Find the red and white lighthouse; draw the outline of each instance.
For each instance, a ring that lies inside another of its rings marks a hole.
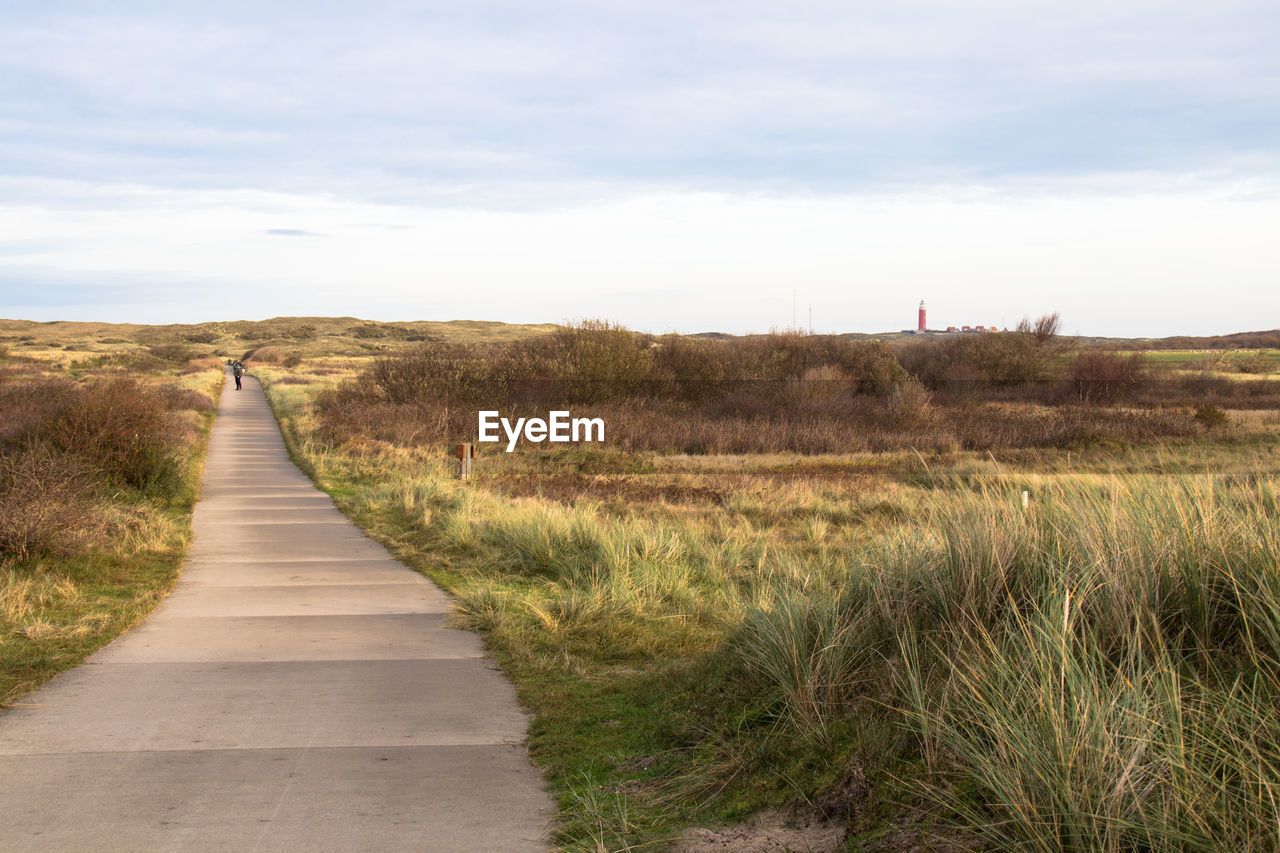
[[[918,312],[918,328],[917,330],[921,332],[926,331],[926,313],[925,302],[921,299]]]

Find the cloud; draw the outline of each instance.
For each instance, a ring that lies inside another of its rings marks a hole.
[[[1280,93],[1279,18],[1264,0],[1205,5],[1162,0],[1131,3],[897,2],[598,3],[554,0],[536,6],[500,0],[436,9],[381,3],[357,10],[333,3],[301,19],[289,4],[131,4],[118,10],[73,2],[0,13],[0,109],[13,130],[0,136],[0,158],[20,174],[211,188],[238,186],[405,201],[451,193],[488,203],[505,187],[510,204],[528,204],[546,183],[666,184],[687,189],[790,185],[800,192],[850,192],[908,181],[1132,170],[1153,162],[1178,170],[1203,169],[1235,155],[1270,151],[1280,123],[1271,105]]]
[[[1057,308],[1080,331],[1123,334],[1232,331],[1275,308],[1273,292],[1280,128],[1280,19],[1269,0],[1080,2],[907,0],[683,3],[616,0],[483,0],[468,4],[316,3],[304,17],[284,2],[150,0],[118,5],[66,0],[47,4],[6,4],[0,15],[0,308],[133,314],[141,304],[124,290],[154,298],[153,315],[198,321],[227,307],[259,316],[308,313],[547,320],[605,315],[642,328],[743,331],[790,324],[793,287],[821,329],[872,331],[908,326],[915,301],[928,297],[932,316],[985,325]]]
[[[1135,174],[1125,181],[1109,176],[1091,188],[1045,184],[1018,188],[941,186],[908,192],[850,196],[648,192],[542,211],[468,210],[355,202],[316,196],[255,192],[121,191],[132,202],[127,211],[83,208],[41,217],[24,207],[0,205],[0,230],[27,252],[0,256],[0,306],[45,306],[21,311],[34,319],[68,318],[74,304],[81,318],[135,320],[140,302],[154,321],[197,321],[219,317],[325,314],[394,319],[481,318],[525,322],[604,316],[650,331],[761,331],[791,324],[793,288],[803,320],[811,304],[818,331],[882,331],[908,327],[916,301],[926,297],[936,323],[1013,325],[1021,316],[1060,310],[1070,331],[1090,334],[1151,335],[1234,331],[1280,312],[1280,297],[1270,283],[1280,259],[1271,224],[1280,220],[1280,191],[1261,181],[1226,191],[1216,182],[1169,187]],[[281,219],[298,223],[297,231],[326,235],[323,241],[278,240],[270,233]],[[121,299],[121,282],[137,280],[129,299]]]

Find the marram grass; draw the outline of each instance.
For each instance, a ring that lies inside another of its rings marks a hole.
[[[613,849],[653,841],[703,813],[736,814],[788,796],[817,799],[851,761],[886,790],[874,803],[934,801],[940,834],[1007,850],[1280,850],[1280,495],[1275,480],[1231,465],[1222,447],[1200,474],[1160,449],[1145,463],[1126,450],[1127,474],[1033,466],[1004,470],[992,460],[968,460],[870,492],[841,493],[817,483],[789,483],[778,498],[753,486],[728,495],[710,512],[650,505],[627,512],[597,502],[508,497],[452,481],[437,448],[333,447],[318,441],[304,404],[285,421],[297,451],[348,512],[455,592],[460,621],[483,632],[536,714],[532,745],[563,797],[559,842],[567,849]]]

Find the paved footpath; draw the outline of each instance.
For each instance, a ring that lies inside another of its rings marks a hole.
[[[192,543],[178,588],[145,622],[0,716],[0,851],[122,850],[335,851],[545,851],[543,833],[555,809],[522,745],[527,722],[509,683],[485,656],[477,635],[444,627],[449,602],[434,584],[398,563],[336,510],[290,461],[258,383],[249,379],[240,393],[228,381],[210,443]]]

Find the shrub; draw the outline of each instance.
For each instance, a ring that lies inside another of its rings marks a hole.
[[[887,394],[899,387],[910,378],[890,349],[883,341],[843,341],[834,346],[830,356],[832,363],[837,364],[851,380],[853,389],[856,393],[879,395]]]
[[[1226,426],[1230,422],[1227,414],[1221,409],[1211,404],[1204,404],[1199,406],[1193,418],[1198,422],[1209,428],[1218,428]]]
[[[71,456],[57,453],[44,444],[0,452],[0,562],[20,561],[59,549],[70,538],[90,526],[94,519],[91,499],[92,481],[83,464]]]
[[[78,456],[112,482],[152,493],[167,495],[174,493],[180,485],[181,471],[177,456],[181,436],[170,414],[174,398],[182,408],[199,404],[183,394],[171,399],[168,392],[146,387],[130,377],[98,381],[76,389],[55,416],[36,426],[33,438],[48,442],[59,451]]]
[[[521,384],[513,389],[517,399],[540,402],[550,399],[570,403],[585,403],[634,397],[646,384],[654,356],[647,338],[608,321],[588,320],[576,325],[563,327],[549,335],[513,344],[508,350],[508,359],[505,372]]]
[[[486,347],[464,344],[428,343],[408,353],[378,360],[362,374],[361,384],[368,383],[371,391],[384,401],[396,404],[416,404],[429,401],[446,406],[490,400],[496,403],[505,398],[508,379],[495,370],[494,359]]]
[[[1239,372],[1252,375],[1265,374],[1272,372],[1273,368],[1272,364],[1259,352],[1255,352],[1234,362],[1235,369]]]
[[[690,402],[703,402],[719,395],[730,374],[731,364],[721,355],[725,347],[719,342],[671,334],[658,339],[652,349],[652,360],[649,378],[651,391],[655,396]]]
[[[245,353],[241,360],[245,362],[255,361],[261,364],[278,364],[283,360],[284,356],[278,348],[273,346],[263,346]]]
[[[912,379],[896,386],[887,398],[886,407],[891,421],[898,426],[915,426],[927,420],[931,412],[932,394],[917,381]]]
[[[181,336],[183,340],[189,343],[208,344],[216,343],[223,338],[223,334],[214,330],[194,330],[185,333]]]
[[[1122,356],[1114,352],[1098,351],[1088,351],[1078,355],[1073,364],[1069,382],[1072,393],[1082,402],[1089,403],[1113,402],[1130,396],[1145,384],[1147,377],[1146,361],[1141,354]]]
[[[178,344],[165,344],[150,347],[147,352],[156,358],[180,364],[186,364],[197,356],[197,352],[189,347]]]
[[[55,378],[43,378],[32,381],[10,381],[0,384],[0,443],[16,443],[58,414],[77,393],[77,386],[68,380]]]
[[[937,340],[913,341],[898,348],[898,358],[907,371],[928,387],[934,389],[971,390],[975,386],[1010,387],[1045,382],[1054,378],[1055,354],[1044,342],[1039,342],[1034,331],[951,335]]]

